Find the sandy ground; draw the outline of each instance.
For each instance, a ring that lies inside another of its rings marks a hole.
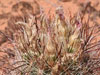
[[[59,6],[63,6],[64,12],[64,13],[68,14],[69,10],[72,14],[74,14],[79,11],[79,7],[78,4],[80,3],[84,3],[88,1],[90,0],[87,0],[74,0],[67,2],[57,2],[57,0],[37,0],[37,1],[39,4],[47,14],[49,10],[51,10],[53,14],[54,12],[52,11],[55,11],[56,7]],[[21,1],[32,2],[34,1],[32,0],[0,0],[0,14],[1,14],[5,15],[3,19],[1,17],[0,20],[0,30],[5,30],[3,29],[7,26],[7,22],[8,16],[7,18],[7,13],[12,12],[11,10],[12,6],[13,5]],[[97,4],[99,2],[100,2],[99,0],[91,0],[89,1],[91,1],[93,6]],[[97,7],[95,8],[98,10],[100,10],[100,5]],[[98,18],[98,23],[100,21]]]
[[[66,14],[68,14],[69,10],[70,11],[72,15],[78,12],[79,10],[79,6],[77,6],[81,3],[84,3],[88,1],[91,1],[93,6],[95,6],[99,1],[100,3],[100,0],[74,0],[67,2],[57,2],[57,0],[37,0],[37,1],[42,8],[43,8],[44,12],[48,15],[48,11],[50,10],[53,11],[49,13],[54,14],[54,12],[57,6],[60,5],[58,6],[63,6],[64,12]],[[0,15],[3,15],[2,17],[0,16],[0,30],[2,30],[3,31],[7,25],[7,22],[9,17],[9,13],[13,12],[12,11],[11,9],[13,5],[21,1],[24,1],[33,2],[33,0],[0,0]],[[0,59],[2,59],[2,58],[7,56],[7,54],[2,52],[0,52]],[[1,46],[1,48],[10,47],[6,42],[5,44]],[[99,11],[100,11],[100,5],[98,6],[94,7]],[[0,67],[2,70],[1,66],[2,68],[3,62],[0,61]],[[100,17],[98,17],[97,21],[100,25]]]

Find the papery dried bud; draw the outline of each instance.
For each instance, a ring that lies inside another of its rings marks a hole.
[[[80,14],[79,12],[76,19],[76,24],[78,29],[80,29],[82,26]]]
[[[81,39],[78,38],[79,34],[79,30],[77,30],[73,33],[75,34],[72,34],[69,38],[69,44],[68,45],[71,50],[73,50],[73,48],[76,49],[77,47],[77,50],[80,46],[79,45],[79,40]]]
[[[76,21],[77,30],[78,28],[79,30],[82,26],[82,25],[80,21]]]
[[[65,19],[63,9],[61,6],[56,9],[56,14],[58,14],[61,20],[64,20]]]
[[[49,54],[54,54],[55,52],[55,47],[53,41],[52,43],[52,39],[49,31],[47,34],[47,41],[46,48],[46,52]]]

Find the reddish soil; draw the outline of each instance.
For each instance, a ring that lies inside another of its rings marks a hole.
[[[43,9],[46,13],[48,16],[48,12],[49,10],[52,11],[50,14],[53,14],[56,8],[56,5],[60,5],[64,7],[63,8],[66,15],[67,14],[68,16],[69,11],[70,11],[72,15],[78,12],[79,10],[79,6],[77,6],[81,3],[85,3],[87,0],[72,0],[68,2],[57,2],[57,0],[37,0],[39,4]],[[24,1],[31,2],[34,0],[0,0],[0,15],[2,14],[3,14],[3,18],[0,16],[0,26],[0,30],[4,31],[5,27],[7,26],[7,22],[9,17],[8,14],[12,12],[11,9],[13,5],[20,1]],[[100,1],[100,0],[89,0],[87,1],[91,1],[92,2],[92,6],[94,6],[98,3],[100,3]],[[2,58],[7,56],[7,54],[2,52],[0,52],[0,59],[2,59]],[[3,44],[0,48],[11,47],[11,46],[7,44],[9,43],[4,43],[6,44]],[[94,8],[97,9],[99,12],[100,10],[100,4]],[[97,21],[100,25],[100,17],[97,17]],[[3,64],[0,60],[0,70]],[[1,75],[2,71],[0,71],[0,75]]]

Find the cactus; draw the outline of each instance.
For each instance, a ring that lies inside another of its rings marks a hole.
[[[21,74],[24,75],[26,74],[31,75],[65,75],[70,74],[75,75],[79,74],[80,75],[89,74],[87,75],[92,74],[93,70],[91,69],[90,68],[92,64],[88,63],[90,60],[89,56],[87,56],[85,58],[85,52],[87,52],[91,43],[91,36],[93,36],[94,30],[97,26],[93,26],[92,29],[89,25],[87,26],[86,25],[82,20],[83,16],[81,16],[79,14],[73,17],[70,17],[69,20],[66,21],[63,10],[60,6],[56,11],[54,19],[46,18],[46,17],[43,13],[40,17],[40,19],[38,19],[34,16],[30,14],[27,22],[21,21],[16,22],[15,25],[20,28],[14,34],[14,36],[15,46],[19,52],[21,56],[23,63],[24,64],[19,66],[21,67],[20,69],[18,68],[16,69],[19,69]],[[89,28],[87,29],[88,26],[90,29],[89,31]],[[82,13],[80,14],[82,15]],[[88,55],[88,53],[86,54]],[[86,59],[87,58],[89,59]],[[85,65],[86,64],[88,65]]]

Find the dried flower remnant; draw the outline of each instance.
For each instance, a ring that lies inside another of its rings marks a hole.
[[[60,6],[56,8],[56,14],[58,14],[60,19],[63,20],[65,19],[64,14],[64,12],[62,6]]]

